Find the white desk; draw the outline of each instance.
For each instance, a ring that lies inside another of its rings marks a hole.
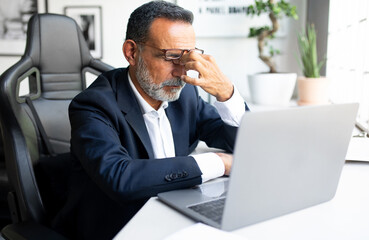
[[[330,240],[347,239],[353,240],[358,239],[369,239],[369,162],[348,162],[344,166],[337,192],[333,200],[316,206],[270,220],[242,228],[232,233],[242,236],[246,239],[254,240],[259,239],[281,239],[285,240],[290,239],[310,239],[326,239]],[[193,220],[181,214],[162,203],[156,198],[151,198],[144,206],[118,234],[115,239],[151,239],[149,240],[161,239],[179,230],[196,223]]]

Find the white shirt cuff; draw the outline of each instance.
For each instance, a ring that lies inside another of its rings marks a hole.
[[[224,102],[215,101],[214,104],[220,115],[222,120],[227,124],[232,126],[239,127],[242,117],[245,112],[245,107],[244,100],[234,85],[234,92],[231,98]]]
[[[204,153],[202,154],[192,155],[197,163],[202,173],[202,181],[203,183],[207,181],[224,175],[225,169],[222,159],[216,154],[214,153]]]

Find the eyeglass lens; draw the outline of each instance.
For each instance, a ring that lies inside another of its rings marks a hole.
[[[184,52],[188,52],[188,50],[174,49],[167,49],[165,53],[165,57],[167,60],[171,60],[180,59],[184,53]],[[196,53],[202,54],[203,52],[203,50],[197,49],[193,49],[190,51],[198,52]]]

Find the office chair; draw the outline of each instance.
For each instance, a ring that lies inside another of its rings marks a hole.
[[[0,131],[0,229],[11,222],[10,214],[7,201],[7,193],[10,191],[8,177],[6,172],[5,163],[4,151],[2,139],[1,135],[1,128]]]
[[[11,190],[8,195],[8,201],[13,223],[3,228],[1,232],[6,239],[33,239],[63,239],[63,237],[49,228],[51,219],[63,204],[66,199],[67,181],[71,166],[69,155],[70,127],[68,115],[68,107],[71,100],[86,87],[86,72],[96,75],[112,69],[112,67],[92,57],[80,29],[74,20],[66,16],[53,14],[36,14],[30,20],[28,24],[26,48],[24,54],[19,61],[0,76],[0,123],[3,139],[5,159]],[[21,85],[28,81],[29,90],[25,95],[20,93]]]

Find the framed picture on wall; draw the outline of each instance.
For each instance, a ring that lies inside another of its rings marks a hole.
[[[64,14],[75,19],[77,23],[80,27],[90,50],[91,54],[94,58],[102,58],[102,25],[101,6],[68,6],[64,8]]]
[[[28,22],[32,15],[38,12],[39,8],[37,0],[18,0],[16,1],[0,1],[0,55],[7,56],[20,56],[24,53],[26,41],[27,26]]]

